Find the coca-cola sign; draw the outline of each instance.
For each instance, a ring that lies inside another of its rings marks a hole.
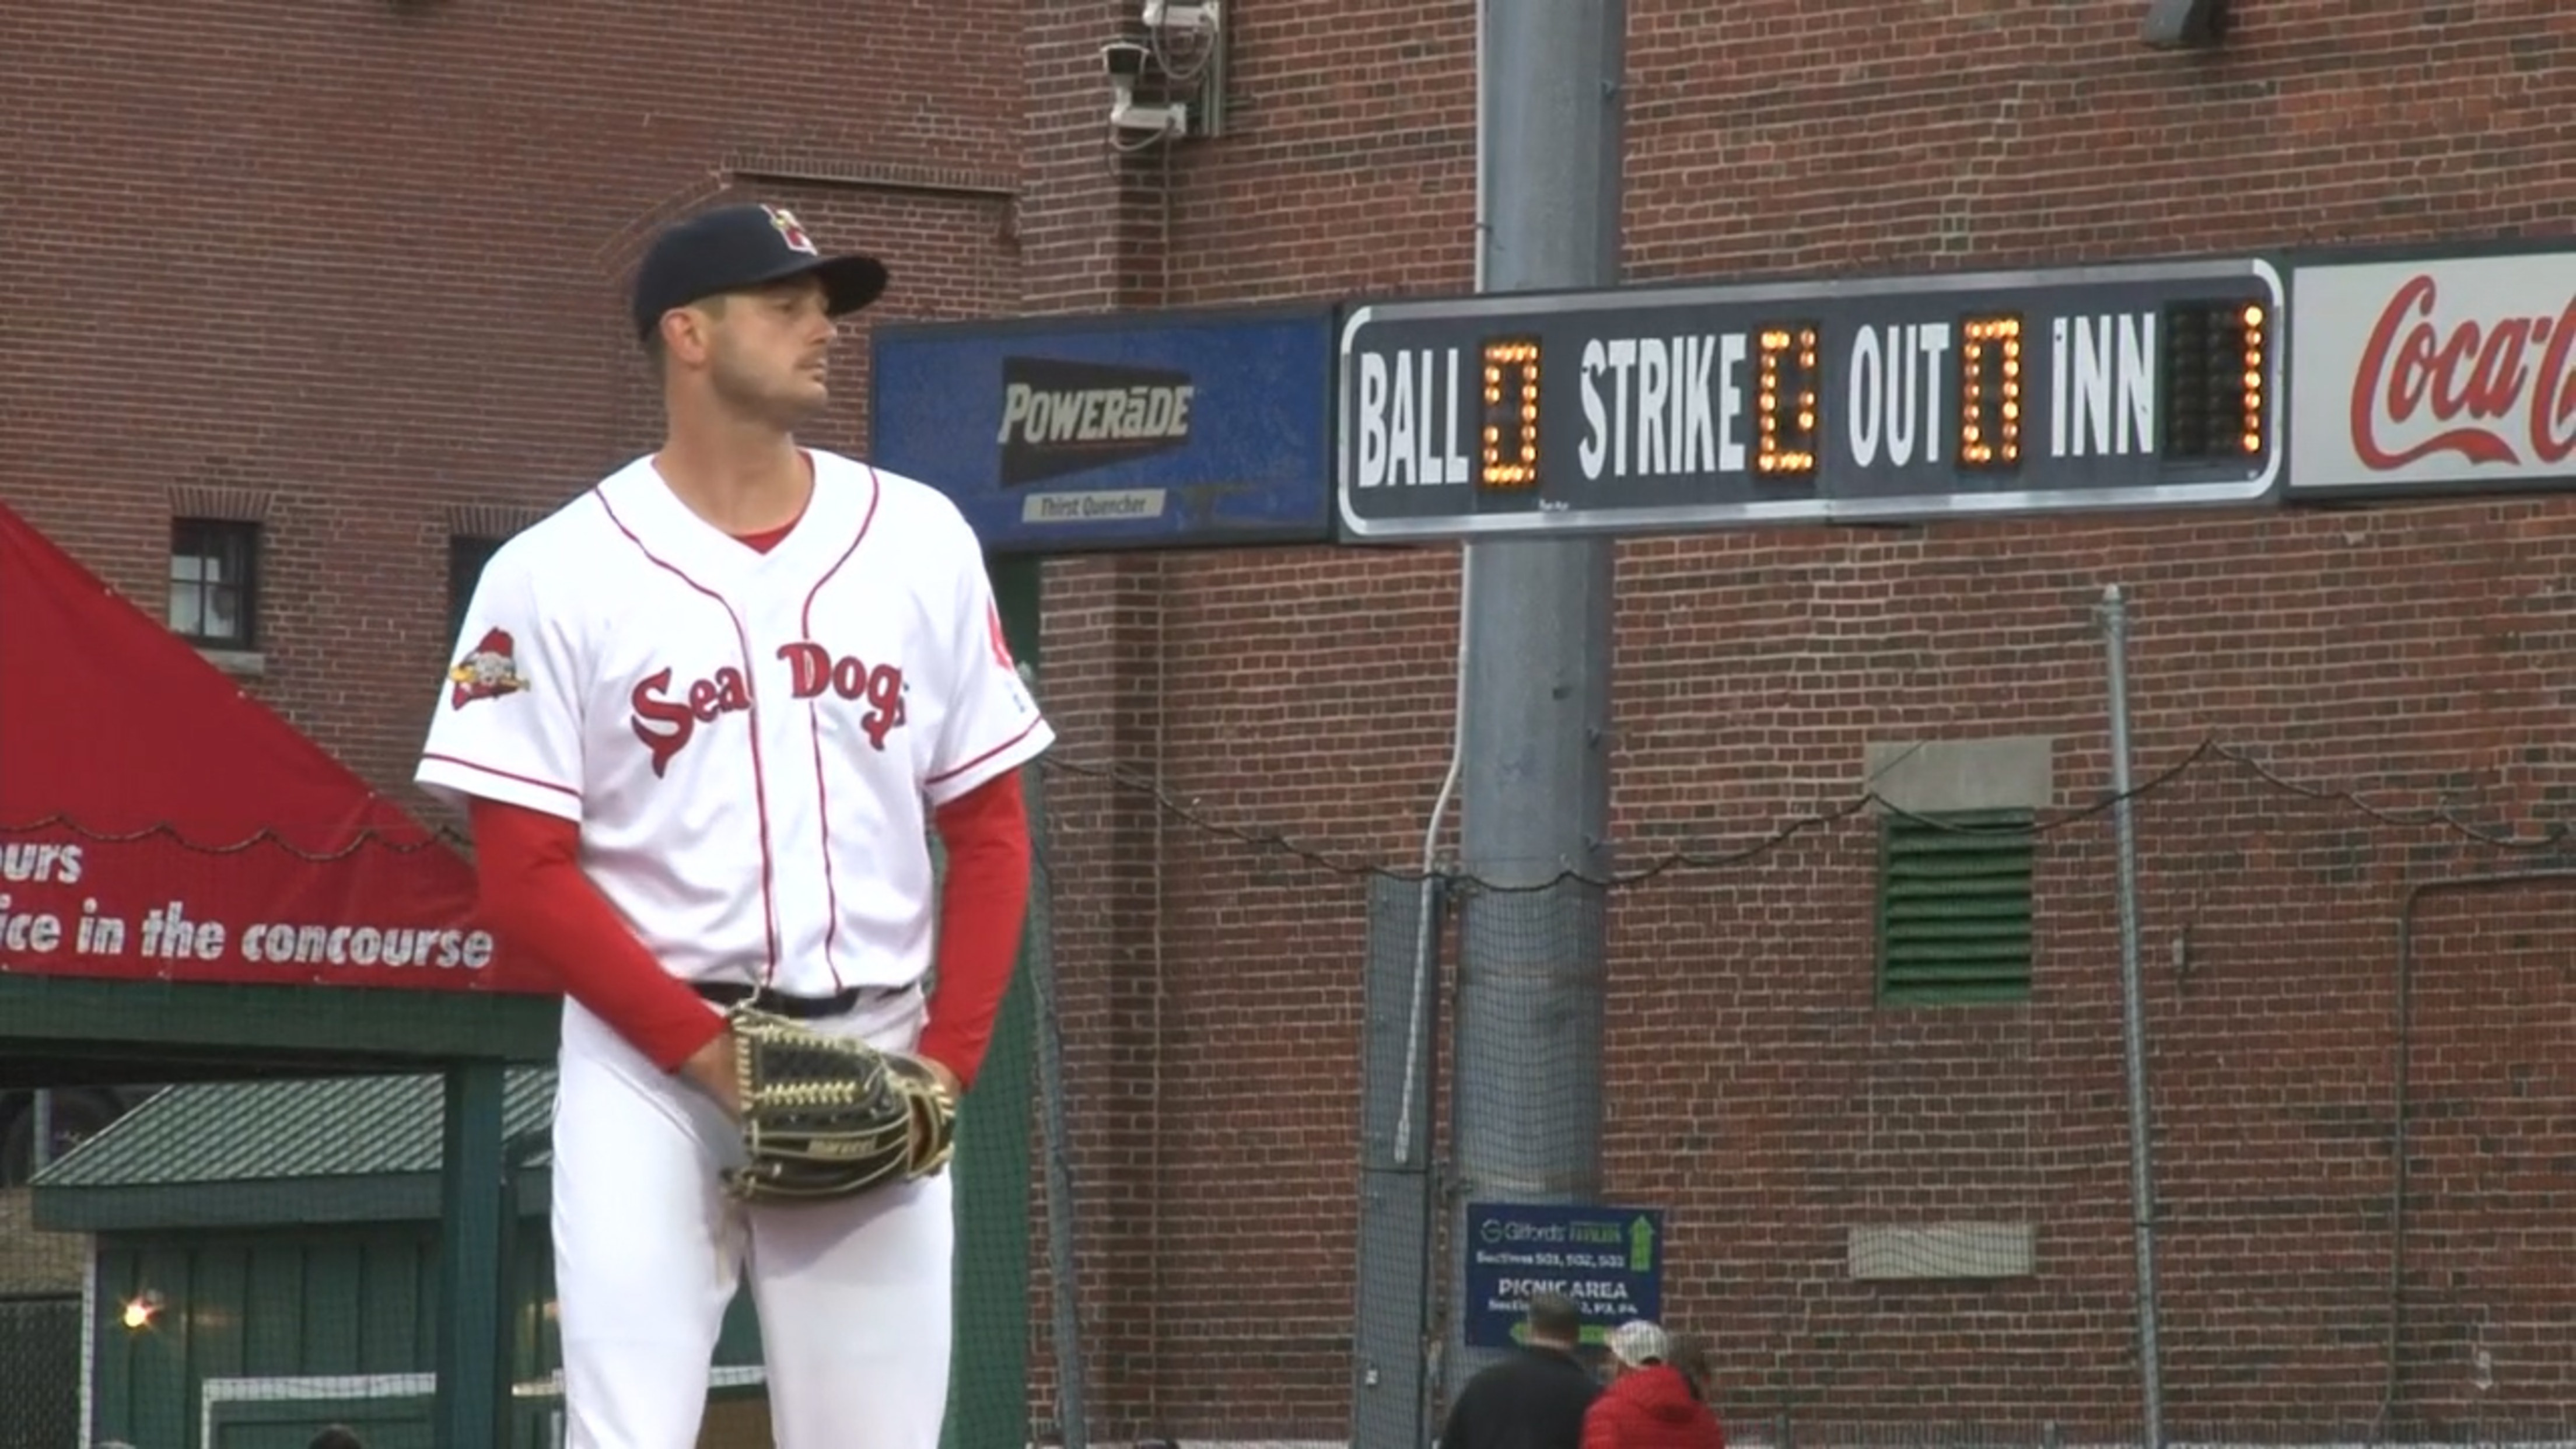
[[[2323,490],[2424,491],[2576,484],[2576,251],[2300,268],[2292,278],[2290,489],[2310,493]]]

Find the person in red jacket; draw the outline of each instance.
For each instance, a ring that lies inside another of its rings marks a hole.
[[[1695,1396],[1715,1414],[1716,1403],[1713,1350],[1708,1336],[1692,1333],[1677,1333],[1669,1336],[1667,1362],[1682,1373],[1690,1384]]]
[[[1632,1319],[1607,1335],[1614,1375],[1610,1385],[1586,1412],[1581,1449],[1726,1449],[1719,1422],[1682,1371],[1670,1362],[1671,1349],[1665,1332],[1653,1322]]]

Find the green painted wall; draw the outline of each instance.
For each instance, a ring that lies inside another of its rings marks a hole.
[[[109,980],[0,974],[0,1040],[7,1043],[12,1072],[48,1052],[111,1043],[134,1053],[156,1046],[185,1048],[178,1054],[197,1066],[221,1061],[220,1077],[271,1059],[330,1065],[356,1071],[415,1070],[448,1058],[499,1058],[523,1062],[550,1061],[557,1043],[560,1008],[555,997],[479,992]],[[47,1085],[47,1077],[21,1077],[21,1086]]]
[[[203,1388],[207,1379],[430,1374],[434,1368],[438,1244],[434,1223],[364,1228],[102,1237],[99,1250],[98,1322],[94,1324],[97,1435],[159,1449],[258,1449],[301,1425],[300,1449],[315,1427],[363,1409],[373,1418],[430,1424],[428,1399],[400,1396],[364,1402],[251,1403],[228,1408],[218,1446],[199,1443]],[[552,1288],[550,1255],[540,1219],[524,1222],[514,1244],[511,1381],[543,1380],[559,1366],[560,1345],[544,1307]],[[718,1347],[717,1362],[727,1366],[759,1363],[758,1335],[747,1295],[737,1298]],[[160,1292],[165,1309],[151,1328],[132,1332],[118,1322],[121,1306],[148,1289]],[[406,1428],[368,1441],[372,1449],[394,1449],[412,1433]],[[542,1428],[547,1404],[519,1419],[522,1434]]]

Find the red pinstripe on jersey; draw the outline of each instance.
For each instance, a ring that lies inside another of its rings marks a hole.
[[[819,706],[808,700],[808,722],[818,800],[818,825],[822,840],[822,859],[827,898],[825,961],[837,991],[843,984],[834,952],[839,916],[830,827],[831,816],[821,742]],[[810,589],[800,612],[799,627],[803,638],[813,639],[812,615],[815,599],[864,541],[873,523],[882,494],[882,486],[873,468],[868,469],[872,492],[856,533],[847,547]]]
[[[751,690],[749,730],[757,815],[760,831],[761,876],[767,956],[764,984],[774,979],[779,961],[779,928],[774,889],[774,864],[759,726],[759,690]],[[736,632],[746,680],[754,675],[749,631],[728,599],[653,552],[617,513],[600,488],[592,491],[613,527],[633,545],[644,558],[724,609]]]

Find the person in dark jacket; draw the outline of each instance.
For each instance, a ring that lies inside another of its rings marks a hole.
[[[1724,1435],[1711,1408],[1703,1402],[1692,1380],[1671,1362],[1672,1352],[1665,1332],[1653,1322],[1633,1320],[1614,1329],[1607,1338],[1615,1368],[1612,1383],[1587,1410],[1580,1449],[1725,1449]]]
[[[1581,1449],[1585,1413],[1602,1390],[1597,1378],[1576,1356],[1581,1334],[1580,1312],[1568,1297],[1541,1293],[1528,1302],[1524,1340],[1510,1356],[1483,1369],[1464,1385],[1452,1404],[1438,1442],[1440,1449]]]

